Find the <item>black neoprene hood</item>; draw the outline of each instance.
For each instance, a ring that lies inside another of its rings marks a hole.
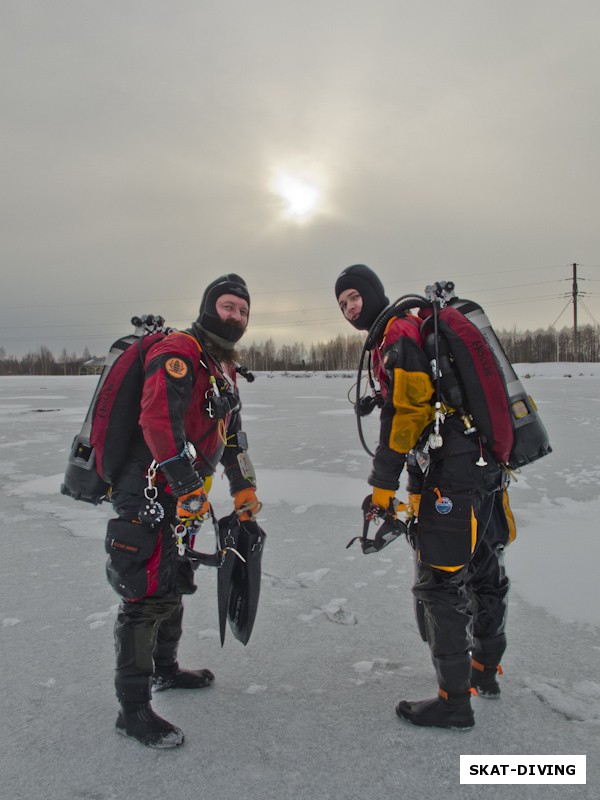
[[[369,330],[381,312],[389,303],[382,283],[377,275],[367,265],[358,264],[349,267],[342,271],[335,282],[335,295],[338,300],[341,293],[348,289],[355,289],[361,296],[363,305],[359,316],[355,321],[349,320],[352,325],[359,330]]]
[[[218,278],[208,285],[203,295],[197,320],[195,324],[205,333],[209,334],[222,346],[229,350],[241,338],[245,330],[239,327],[223,321],[219,316],[216,310],[216,302],[221,295],[230,294],[245,300],[250,308],[250,296],[245,282],[238,274],[230,273]]]

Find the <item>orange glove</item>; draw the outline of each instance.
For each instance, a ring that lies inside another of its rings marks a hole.
[[[253,520],[260,511],[262,507],[262,503],[257,498],[255,488],[249,487],[234,493],[234,502],[235,510],[240,520]]]
[[[203,520],[210,512],[210,505],[203,485],[193,491],[183,495],[177,499],[177,515],[184,525],[197,520]]]

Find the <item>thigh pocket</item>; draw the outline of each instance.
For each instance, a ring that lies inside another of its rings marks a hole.
[[[121,597],[131,600],[140,599],[153,591],[151,584],[152,576],[156,574],[156,560],[160,555],[160,531],[143,524],[117,518],[109,520],[105,542],[105,549],[109,556],[106,566],[107,579],[112,587]]]
[[[445,568],[459,567],[469,561],[476,542],[476,522],[473,509],[473,492],[443,489],[436,487],[424,487],[419,508],[417,543],[420,561],[431,566]]]

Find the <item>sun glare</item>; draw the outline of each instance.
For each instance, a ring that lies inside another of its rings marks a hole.
[[[285,217],[298,221],[305,221],[318,211],[321,198],[321,193],[317,187],[306,179],[286,174],[282,174],[276,179],[275,190],[283,202],[283,213]]]

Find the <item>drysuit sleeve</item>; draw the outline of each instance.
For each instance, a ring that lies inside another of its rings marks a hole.
[[[224,470],[229,482],[231,496],[244,489],[256,487],[256,479],[253,466],[247,452],[247,437],[242,431],[241,419],[239,410],[232,415],[227,428],[226,445],[221,460]],[[239,397],[236,386],[235,394]]]
[[[418,327],[408,319],[398,319],[390,326],[381,349],[382,379],[386,384],[387,390],[380,418],[380,435],[368,483],[373,486],[396,491],[399,486],[399,479],[408,453],[417,443],[422,433],[434,418],[434,409],[432,402],[434,387],[429,375],[429,363],[420,345]]]
[[[181,454],[186,443],[184,416],[191,399],[195,378],[194,351],[187,347],[175,350],[171,341],[167,349],[162,342],[150,349],[146,359],[144,383],[142,393],[140,424],[146,442],[154,459],[160,463]],[[175,495],[185,494],[201,486],[202,481],[188,458],[180,458],[165,464],[161,469]]]

